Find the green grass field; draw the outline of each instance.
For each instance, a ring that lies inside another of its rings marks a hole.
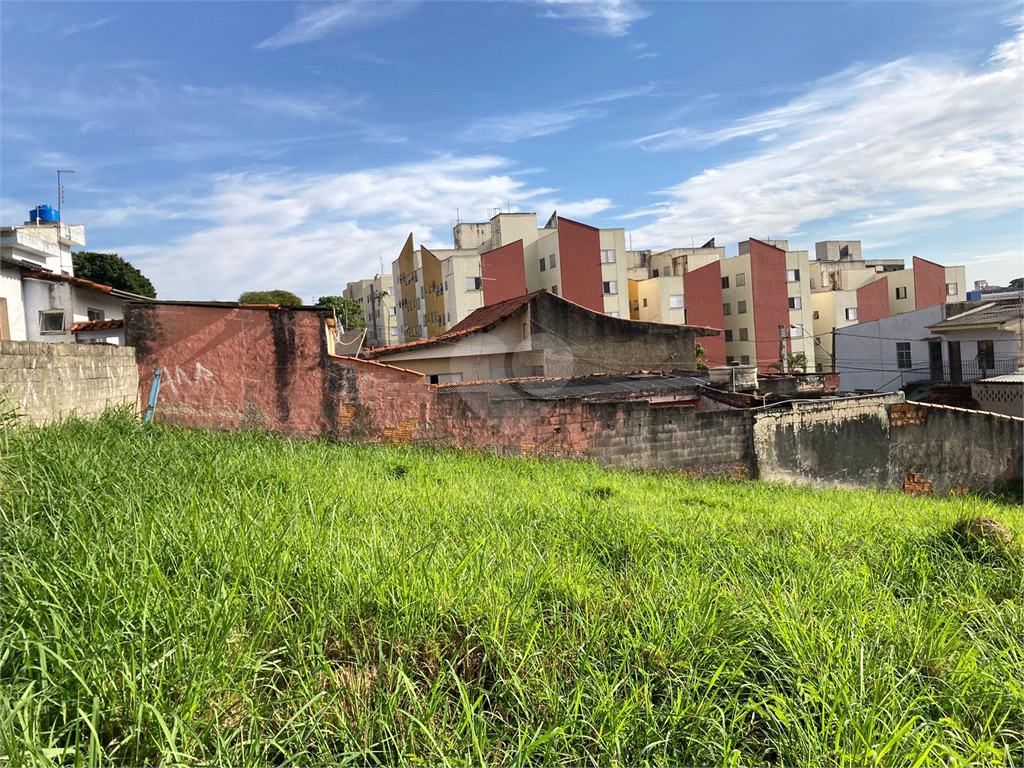
[[[9,430],[3,437],[2,562],[2,765],[524,764],[549,765],[1020,765],[1024,759],[1020,508],[991,501],[912,499],[893,493],[809,491],[771,485],[604,471],[592,465],[401,448],[289,442],[258,433],[226,434],[144,427],[125,413],[94,422]],[[965,548],[946,532],[960,519],[975,514],[995,518],[1015,535],[1006,552]]]

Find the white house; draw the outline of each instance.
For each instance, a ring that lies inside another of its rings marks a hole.
[[[0,227],[0,338],[53,343],[100,343],[123,344],[123,304],[127,301],[148,301],[148,298],[74,277],[71,248],[85,246],[84,225],[69,226],[56,220],[56,212],[42,205],[22,227]]]

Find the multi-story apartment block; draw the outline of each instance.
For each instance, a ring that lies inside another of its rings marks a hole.
[[[463,317],[483,305],[483,296],[479,255],[475,249],[445,249],[431,250],[424,247],[415,248],[411,233],[398,259],[393,262],[393,280],[396,287],[396,306],[398,322],[398,336],[391,343],[400,343],[428,338],[441,334],[458,322]]]
[[[966,294],[966,276],[964,266],[945,266],[914,256],[911,269],[906,269],[903,260],[863,260],[860,241],[829,241],[816,243],[816,261],[812,263],[811,301],[813,312],[813,333],[817,342],[815,352],[815,369],[821,371],[833,371],[833,332],[838,329],[885,318],[940,304],[964,301]]]
[[[348,283],[342,296],[359,302],[362,312],[362,317],[367,329],[366,341],[372,346],[384,346],[398,342],[399,338],[398,334],[397,313],[395,304],[393,276],[389,274],[378,274],[371,280],[362,280]]]

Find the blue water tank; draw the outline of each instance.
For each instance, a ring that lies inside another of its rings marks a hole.
[[[59,222],[59,211],[48,205],[42,205],[30,211],[30,221],[35,223],[54,222]]]
[[[980,301],[982,295],[980,291],[969,291],[966,295],[967,301]]]

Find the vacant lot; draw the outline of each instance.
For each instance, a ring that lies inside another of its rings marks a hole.
[[[942,501],[863,492],[811,492],[767,485],[608,472],[584,463],[508,460],[463,453],[278,441],[270,436],[145,428],[125,414],[95,422],[10,431],[3,437],[2,764],[512,764],[835,765],[1022,764],[1023,664],[1019,508],[973,499]],[[979,514],[1001,521],[1016,537],[1008,548],[970,547],[948,531],[959,519]]]

